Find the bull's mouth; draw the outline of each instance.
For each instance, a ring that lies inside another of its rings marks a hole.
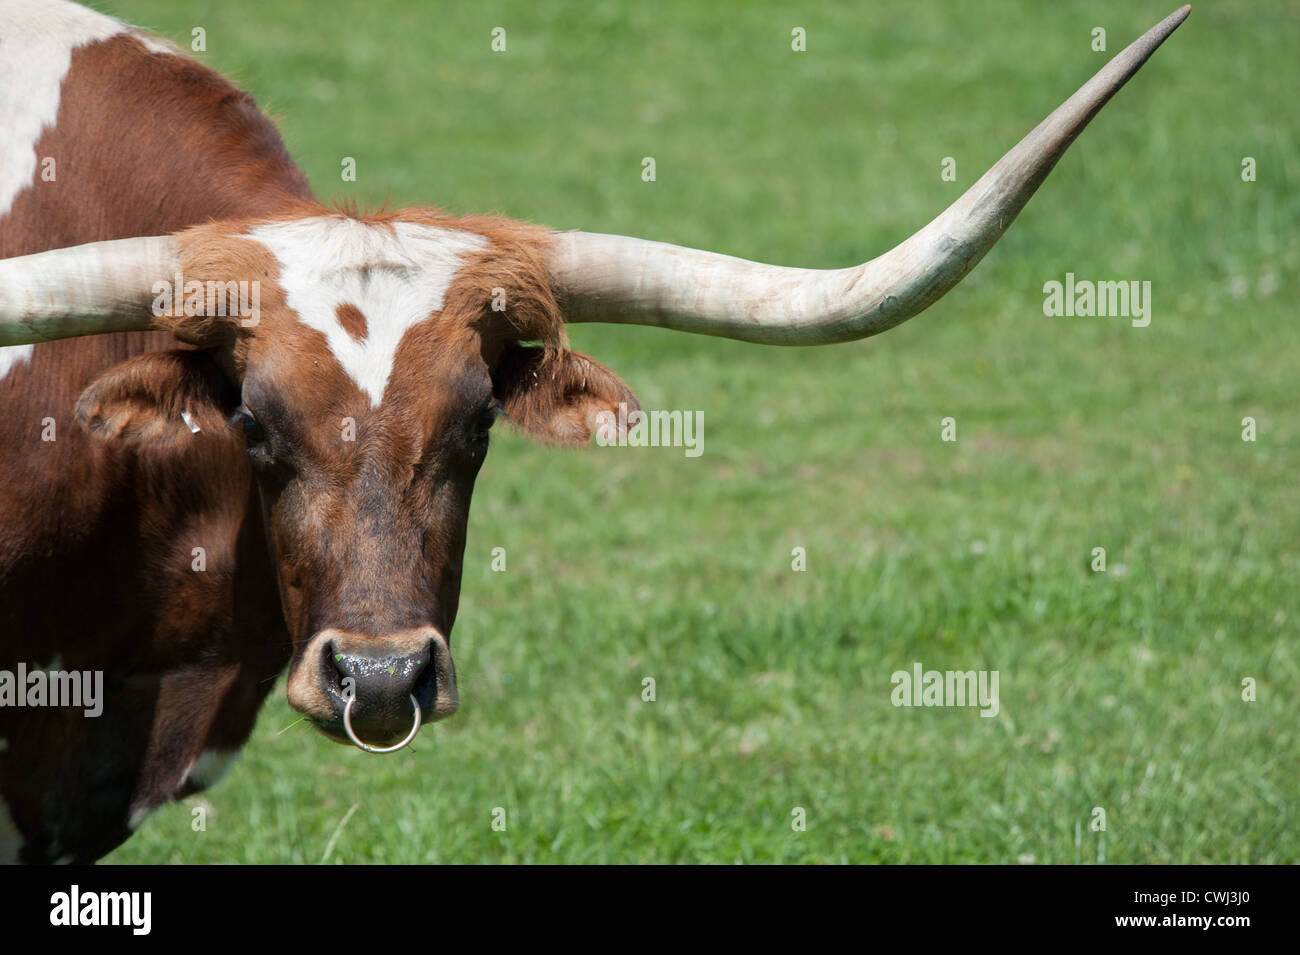
[[[328,738],[374,753],[395,752],[412,742],[422,724],[450,716],[459,707],[455,672],[445,638],[434,628],[425,627],[377,638],[329,628],[313,636],[291,669],[287,693],[292,706],[312,721]]]
[[[355,697],[345,702],[342,720],[325,721],[314,717],[312,721],[322,733],[336,742],[353,745],[364,751],[374,753],[385,753],[394,752],[405,747],[414,739],[424,722],[423,710],[415,696],[411,695],[409,699],[412,711],[411,724],[405,735],[386,732],[373,735],[369,741],[361,738],[352,723],[351,714],[357,701]]]

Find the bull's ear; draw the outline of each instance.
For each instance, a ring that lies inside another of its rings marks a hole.
[[[239,403],[238,391],[227,381],[209,352],[176,350],[141,355],[113,367],[96,379],[83,391],[76,409],[77,420],[90,434],[103,439],[131,440],[154,443],[169,443],[193,438],[195,434],[205,432],[224,433],[227,419]]]
[[[574,351],[510,344],[502,355],[493,377],[495,395],[509,421],[534,439],[545,443],[574,445],[588,443],[600,416],[606,413],[618,418],[621,404],[625,406],[624,421],[628,412],[639,409],[638,401],[630,390],[612,371],[585,355]]]

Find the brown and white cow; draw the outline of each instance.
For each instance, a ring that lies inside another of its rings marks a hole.
[[[497,415],[545,443],[587,443],[593,415],[635,400],[613,372],[565,347],[565,321],[626,321],[786,346],[854,340],[883,331],[924,309],[960,280],[997,240],[1084,125],[1188,14],[1184,7],[1130,46],[1016,146],[945,212],[895,249],[859,267],[826,272],[775,267],[638,239],[551,230],[490,217],[453,218],[424,208],[371,217],[320,206],[271,125],[244,93],[169,45],[65,0],[0,0],[0,622],[0,671],[26,666],[105,673],[102,715],[88,718],[80,709],[0,707],[0,861],[92,861],[118,845],[153,807],[208,786],[249,736],[262,700],[287,665],[289,702],[330,736],[375,748],[396,745],[458,706],[448,641],[456,615],[470,496]]]

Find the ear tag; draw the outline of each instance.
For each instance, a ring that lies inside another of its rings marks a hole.
[[[200,433],[201,429],[188,410],[182,410],[180,414],[183,421],[194,434]]]

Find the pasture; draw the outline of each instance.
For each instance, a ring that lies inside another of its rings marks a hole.
[[[158,812],[108,862],[942,862],[1300,862],[1299,520],[1300,142],[1294,104],[1300,11],[1286,0],[1206,0],[1086,130],[998,246],[962,284],[925,314],[878,338],[840,346],[785,350],[642,328],[574,326],[571,343],[617,370],[647,407],[703,412],[703,454],[672,448],[543,449],[500,427],[476,490],[454,647],[462,710],[390,758],[336,745],[296,718],[277,687],[242,758],[214,790]],[[928,222],[1111,56],[1177,6],[1167,1],[789,4],[375,0],[354,9],[316,4],[104,0],[98,8],[181,42],[203,27],[207,61],[259,98],[323,199],[494,212],[553,226],[637,235],[782,264],[832,268],[868,260]],[[999,671],[1001,711],[893,706],[891,675],[918,662],[928,669]],[[1150,320],[1045,316],[1043,285],[1066,277],[1151,282]],[[806,52],[791,50],[792,28],[806,29]],[[1107,53],[1092,51],[1094,27],[1106,29]],[[492,51],[492,28],[506,28],[506,51]],[[341,179],[343,158],[355,158],[356,182]]]

